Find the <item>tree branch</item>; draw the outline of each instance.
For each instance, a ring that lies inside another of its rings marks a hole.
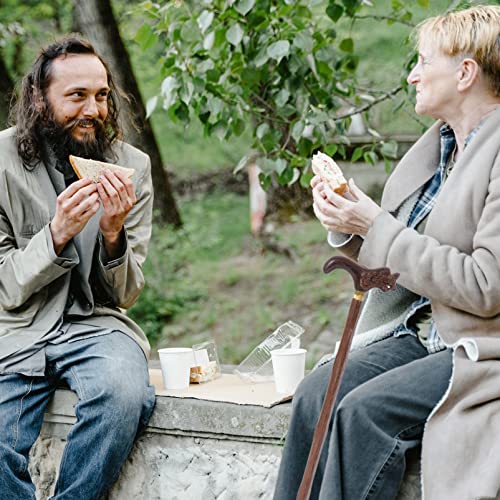
[[[368,110],[377,104],[394,96],[402,90],[402,85],[398,85],[398,86],[389,91],[365,105],[355,109],[349,112],[339,115],[338,115],[333,119],[336,121],[350,117]]]
[[[386,20],[395,22],[400,23],[413,28],[416,26],[414,23],[393,17],[389,16],[379,15],[372,15],[366,14],[368,15],[356,15],[352,18],[355,19],[363,19],[382,20]]]

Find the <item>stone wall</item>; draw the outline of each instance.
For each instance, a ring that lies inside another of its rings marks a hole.
[[[271,499],[279,465],[281,450],[290,414],[290,404],[282,404],[270,409],[254,406],[248,406],[158,396],[156,407],[148,427],[136,444],[109,496],[110,500],[236,500]],[[77,397],[69,390],[62,389],[57,391],[47,411],[41,435],[32,451],[30,471],[37,487],[38,499],[47,499],[55,482],[59,462],[65,443],[65,437],[74,420],[73,406]],[[420,499],[418,471],[415,467],[416,461],[412,459],[413,465],[408,472],[398,500],[416,500]]]

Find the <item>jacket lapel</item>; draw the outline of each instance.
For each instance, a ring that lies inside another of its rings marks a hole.
[[[387,181],[381,203],[382,207],[391,212],[395,211],[398,207],[418,189],[433,176],[439,165],[440,157],[440,145],[439,128],[444,124],[441,122],[437,122],[422,136],[421,140],[416,143],[405,155]]]
[[[46,206],[49,212],[50,220],[54,217],[56,209],[57,199],[57,194],[55,186],[52,182],[48,167],[42,162],[39,162],[33,170],[33,174],[35,177],[41,189],[40,190],[41,194],[45,197],[47,203],[43,205]]]

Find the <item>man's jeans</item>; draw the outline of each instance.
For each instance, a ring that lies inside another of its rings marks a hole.
[[[386,339],[349,354],[330,428],[326,438],[312,490],[311,499],[332,500],[390,500],[396,498],[405,470],[405,452],[419,445],[427,417],[446,391],[452,373],[452,352],[448,349],[431,355],[414,336],[406,335]],[[275,500],[294,500],[302,478],[333,364],[331,362],[313,371],[302,381],[293,399],[293,411],[283,453],[275,494]]]
[[[17,374],[0,375],[0,499],[26,500],[35,498],[35,489],[28,472],[28,454],[40,431],[47,402],[61,380],[79,395],[75,409],[77,420],[68,435],[53,498],[59,500],[95,500],[105,493],[117,478],[120,468],[130,451],[137,433],[148,421],[154,406],[154,388],[150,386],[146,358],[138,345],[124,333],[116,331],[108,334],[56,345],[48,344],[46,351],[47,365],[45,377],[30,377]]]

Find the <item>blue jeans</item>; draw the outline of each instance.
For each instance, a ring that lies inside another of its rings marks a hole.
[[[60,382],[64,381],[79,396],[75,408],[77,421],[68,434],[53,498],[59,500],[83,500],[97,499],[107,491],[117,478],[121,467],[128,455],[138,432],[147,422],[153,410],[155,399],[153,387],[149,385],[148,367],[144,353],[134,341],[122,332],[115,331],[109,334],[57,345],[49,344],[46,349],[47,369],[44,377],[30,377],[18,374],[0,375],[0,498],[15,500],[35,499],[35,489],[28,471],[28,454],[40,432],[45,408],[50,397]]]
[[[324,500],[392,500],[396,497],[404,475],[406,452],[420,444],[426,419],[447,389],[452,370],[452,353],[449,349],[430,355],[417,338],[406,335],[386,339],[349,354],[330,426],[321,455],[310,498]],[[309,374],[299,386],[293,399],[292,415],[283,453],[275,493],[275,500],[295,500],[303,474],[331,372],[333,363],[328,363]]]

